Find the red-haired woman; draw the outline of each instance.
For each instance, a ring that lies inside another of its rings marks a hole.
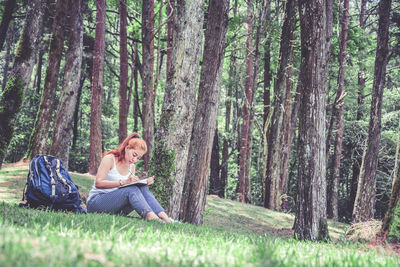
[[[128,214],[134,210],[141,216],[148,220],[160,219],[169,223],[172,221],[147,187],[154,183],[154,177],[147,178],[147,185],[134,185],[120,188],[118,187],[138,181],[140,180],[135,174],[135,168],[134,164],[147,152],[147,147],[146,143],[137,133],[133,133],[124,140],[120,146],[116,149],[106,153],[99,166],[94,185],[88,196],[87,205],[88,212],[106,213],[115,214]]]

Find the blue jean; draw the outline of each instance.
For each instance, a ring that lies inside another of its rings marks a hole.
[[[120,188],[108,193],[98,194],[91,197],[87,204],[87,209],[90,214],[95,212],[100,213],[121,214],[126,215],[135,210],[140,216],[144,218],[148,212],[152,211],[157,215],[164,210],[150,191],[147,186],[127,186],[129,187]]]

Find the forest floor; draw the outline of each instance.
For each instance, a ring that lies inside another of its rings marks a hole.
[[[238,233],[249,234],[265,235],[277,238],[281,238],[289,240],[293,238],[294,233],[292,229],[294,221],[294,214],[273,211],[265,208],[220,198],[213,195],[208,195],[204,217],[204,226]],[[398,245],[394,244],[389,244],[375,237],[380,227],[380,221],[373,221],[360,224],[351,225],[328,220],[329,233],[333,243],[348,242],[353,242],[361,245],[359,250],[375,250],[379,253],[389,255],[395,255],[400,256],[400,249]],[[20,203],[28,172],[28,163],[22,162],[11,164],[4,164],[0,174],[0,200],[12,204]],[[83,174],[71,172],[71,176],[78,187],[84,201],[93,183],[93,177],[88,174]]]

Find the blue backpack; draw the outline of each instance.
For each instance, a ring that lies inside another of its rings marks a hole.
[[[36,155],[30,162],[29,172],[26,185],[24,191],[22,201],[27,200],[26,204],[20,204],[20,206],[27,206],[33,208],[46,208],[58,211],[58,210],[71,211],[77,213],[87,213],[85,209],[81,207],[82,201],[79,194],[77,185],[72,180],[68,172],[58,158],[48,155]]]

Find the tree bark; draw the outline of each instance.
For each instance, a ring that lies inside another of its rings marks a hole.
[[[16,121],[23,101],[25,90],[29,84],[33,68],[40,37],[39,34],[43,19],[43,3],[39,0],[33,0],[29,2],[27,10],[23,31],[18,44],[11,74],[4,91],[0,99],[0,169],[7,151],[8,146],[13,135],[14,127]]]
[[[253,46],[252,42],[253,26],[253,0],[250,0],[246,3],[248,4],[247,11],[247,20],[246,25],[247,29],[246,48],[246,60],[247,58],[246,67],[246,82],[243,109],[243,118],[241,136],[240,152],[239,173],[239,202],[245,203],[248,195],[248,187],[246,187],[247,182],[246,181],[246,175],[247,171],[246,167],[247,157],[247,152],[249,148],[249,132],[250,126],[251,108],[253,97],[253,92],[254,86],[253,81]]]
[[[0,25],[0,51],[2,50],[5,40],[5,39],[7,35],[7,31],[10,23],[12,19],[12,16],[16,6],[17,1],[15,0],[7,0],[5,4],[5,6],[2,17]]]
[[[293,62],[293,53],[294,33],[296,25],[296,2],[293,0],[288,0],[286,3],[284,22],[282,29],[280,48],[280,56],[279,69],[274,89],[274,106],[270,129],[270,145],[268,146],[270,158],[268,160],[266,178],[270,183],[268,196],[269,194],[268,208],[275,210],[280,210],[281,208],[280,202],[281,196],[287,192],[282,191],[286,186],[287,180],[283,180],[281,165],[281,161],[283,158],[283,149],[284,145],[282,137],[286,133],[283,132],[284,124],[284,114],[290,114],[290,109],[286,110],[281,107],[291,108],[287,103],[290,102],[292,86],[290,82],[291,76],[291,66]]]
[[[326,62],[326,1],[311,1],[299,0],[301,39],[301,65],[300,82],[302,86],[300,109],[298,149],[298,157],[299,161],[297,183],[297,202],[295,223],[294,228],[296,237],[301,240],[324,240],[329,238],[326,215],[326,171],[325,148],[325,115],[326,79],[323,72]]]
[[[184,221],[198,225],[203,224],[203,215],[205,206],[207,185],[208,181],[212,144],[215,131],[219,100],[221,75],[223,62],[226,31],[227,31],[228,20],[229,0],[210,0],[208,12],[209,16],[207,26],[205,33],[205,41],[202,67],[200,76],[199,93],[195,117],[189,151],[189,155],[183,193],[180,218]]]
[[[28,150],[25,157],[29,159],[38,154],[42,154],[46,153],[47,147],[47,141],[50,130],[50,125],[54,108],[54,101],[56,97],[57,85],[60,67],[60,64],[64,46],[65,32],[67,21],[67,12],[68,14],[67,0],[59,0],[57,1],[55,18],[53,22],[53,32],[50,47],[48,63],[45,80],[44,88],[42,94],[40,107],[37,113],[33,131],[30,140]]]
[[[73,126],[73,121],[81,78],[82,57],[83,51],[83,18],[81,10],[81,0],[68,0],[69,20],[69,24],[67,38],[68,49],[66,53],[66,61],[64,69],[64,75],[62,91],[54,125],[54,134],[52,144],[49,153],[59,158],[68,170],[69,152],[71,137]]]
[[[177,3],[178,8],[174,14],[176,15],[175,19],[173,49],[171,61],[171,68],[168,74],[161,115],[159,125],[157,129],[156,140],[152,156],[149,173],[159,178],[154,185],[154,191],[156,191],[160,201],[164,204],[172,218],[179,218],[180,207],[188,158],[189,144],[193,126],[194,112],[198,72],[201,52],[202,34],[202,30],[204,15],[204,0],[192,1],[191,2],[180,0]],[[163,164],[163,166],[156,165]]]
[[[128,73],[128,63],[127,40],[127,11],[126,0],[120,0],[120,76],[119,80],[120,84],[119,93],[119,129],[118,133],[119,137],[119,143],[122,143],[127,136],[127,120],[129,109],[129,103],[127,99],[127,95]]]
[[[380,142],[382,104],[383,92],[385,83],[386,67],[388,59],[388,49],[390,16],[391,0],[382,0],[379,4],[379,22],[376,54],[374,72],[374,77],[372,93],[371,108],[368,135],[365,146],[363,156],[358,183],[357,192],[353,212],[353,222],[358,222],[367,221],[374,218],[376,193],[376,173],[378,162],[379,147]]]
[[[145,171],[148,171],[149,167],[149,162],[154,142],[154,108],[155,92],[153,86],[153,76],[154,54],[154,0],[142,0],[142,53],[143,57],[142,62],[143,73],[142,77],[143,97],[142,111],[143,137],[147,144],[148,151],[144,156]]]
[[[344,99],[345,95],[344,86],[346,63],[346,51],[348,31],[349,9],[349,0],[344,0],[343,7],[342,30],[340,49],[339,62],[338,88],[334,105],[333,107],[336,111],[337,117],[336,136],[334,148],[333,164],[333,168],[331,176],[331,187],[328,188],[328,205],[327,212],[328,218],[331,218],[336,221],[339,219],[338,204],[339,198],[338,194],[339,194],[340,162],[341,161],[343,144],[344,120]]]
[[[221,166],[220,168],[219,149],[220,151],[218,133],[218,128],[216,128],[214,136],[211,154],[210,167],[210,175],[209,190],[209,194],[217,195],[223,198],[224,196],[224,186],[221,180],[220,179],[220,172]]]
[[[172,54],[173,37],[173,33],[174,17],[175,17],[173,13],[176,12],[175,9],[175,0],[168,0],[166,9],[167,11],[167,16],[168,20],[167,25],[167,55],[166,72],[168,76],[168,74],[170,70]]]
[[[103,82],[104,64],[105,42],[105,34],[106,0],[96,0],[96,7],[97,11],[96,18],[96,28],[95,41],[93,55],[93,63],[92,84],[91,89],[92,95],[91,104],[90,127],[90,146],[89,169],[89,174],[95,175],[96,173],[102,157],[102,145],[101,122],[101,112],[102,100]]]
[[[272,78],[271,69],[271,39],[268,31],[267,33],[264,48],[264,83],[263,102],[264,106],[263,113],[263,127],[264,131],[263,136],[263,206],[268,208],[270,197],[270,181],[267,180],[266,169],[268,162],[268,155],[269,133],[268,135],[270,122],[266,123],[270,120],[271,106],[271,82]],[[269,5],[267,11],[267,21],[271,21],[270,3],[268,0],[267,4]]]

